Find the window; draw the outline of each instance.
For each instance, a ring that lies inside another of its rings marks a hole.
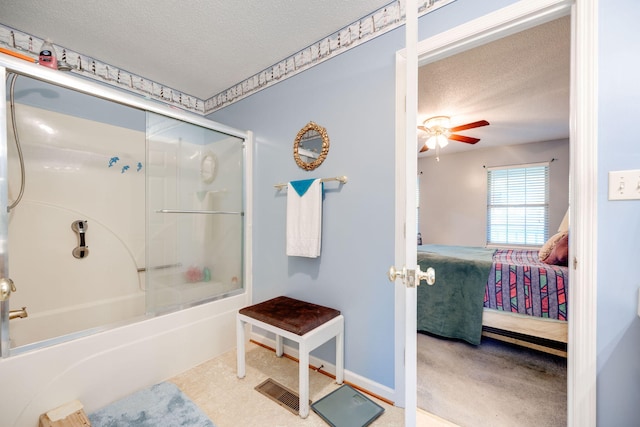
[[[548,163],[523,165],[515,167],[500,167],[488,168],[487,233],[487,245],[510,245],[541,246],[547,240],[548,232],[548,205],[549,195]]]

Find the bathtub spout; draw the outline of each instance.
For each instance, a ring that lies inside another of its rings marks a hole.
[[[10,310],[9,315],[9,319],[21,318],[25,318],[29,316],[26,310],[26,307],[22,307],[22,309],[16,310]]]

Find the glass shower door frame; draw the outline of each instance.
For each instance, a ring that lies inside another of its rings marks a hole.
[[[244,292],[243,250],[244,234],[244,165],[245,141],[239,138],[156,114],[147,112],[146,184],[147,238],[145,287],[147,315],[157,315],[224,298]]]
[[[7,149],[7,120],[0,120],[0,182],[0,206],[8,206],[8,172]],[[7,209],[0,209],[0,279],[9,278],[8,263],[9,259],[8,254],[8,226],[9,214]],[[9,326],[9,312],[10,310],[9,297],[0,302],[0,356],[4,358],[9,356],[10,343]],[[6,83],[0,87],[0,96],[3,101],[0,106],[0,117],[7,118],[6,97]],[[0,75],[2,82],[6,82],[7,71],[5,67],[0,67]]]
[[[7,74],[12,72],[99,98],[200,126],[209,129],[243,139],[245,143],[244,154],[244,182],[245,220],[243,238],[244,258],[245,291],[250,293],[250,279],[251,245],[249,232],[251,225],[251,180],[250,175],[252,168],[252,133],[238,130],[207,119],[199,115],[167,106],[157,102],[153,102],[136,95],[120,91],[95,82],[79,78],[71,73],[65,73],[43,67],[15,58],[3,55],[0,59],[0,75],[5,82]],[[0,191],[0,206],[8,205],[7,127],[7,108],[5,100],[0,108],[0,112],[6,120],[0,120]],[[8,224],[9,216],[6,208],[1,210],[0,217],[0,278],[9,278],[8,263],[9,259],[8,246]],[[10,308],[8,299],[0,302],[0,356],[4,358],[10,356],[10,327],[9,316]],[[3,83],[0,93],[4,100],[8,99],[6,84]],[[40,347],[49,345],[46,341]]]

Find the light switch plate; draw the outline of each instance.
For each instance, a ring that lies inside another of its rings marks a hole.
[[[632,200],[636,199],[640,200],[640,170],[628,170],[624,171],[609,171],[609,200]]]

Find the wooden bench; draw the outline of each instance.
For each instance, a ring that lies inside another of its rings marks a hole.
[[[301,418],[306,418],[309,413],[309,353],[316,348],[335,337],[336,341],[336,382],[342,385],[344,378],[344,319],[338,310],[282,296],[244,308],[237,313],[237,377],[245,378],[245,324],[251,324],[276,335],[276,356],[281,357],[284,353],[283,337],[299,344],[299,414]]]

